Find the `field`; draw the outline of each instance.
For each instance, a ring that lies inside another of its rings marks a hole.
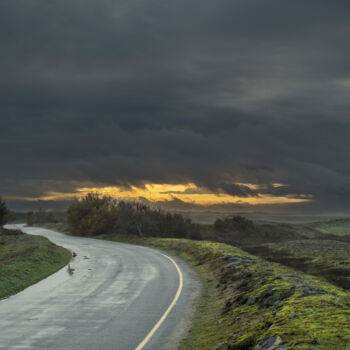
[[[344,214],[328,214],[324,215],[318,214],[301,214],[303,213],[296,214],[276,213],[254,212],[238,212],[234,214],[243,216],[247,218],[256,222],[275,223],[299,224],[303,224],[329,221],[333,222],[335,220],[344,218]],[[178,211],[182,215],[189,218],[195,222],[206,225],[209,225],[214,223],[216,219],[224,217],[228,215],[233,215],[229,212],[207,211]]]
[[[310,223],[283,223],[275,221],[264,221],[260,220],[252,221],[248,228],[231,228],[220,231],[215,230],[212,225],[202,225],[202,231],[205,239],[228,243],[241,248],[250,253],[261,257],[267,260],[280,263],[300,270],[307,273],[322,277],[338,286],[346,289],[350,289],[350,219],[339,219]],[[300,221],[300,217],[293,221]]]
[[[27,235],[19,231],[9,230],[4,229],[0,237],[0,299],[16,293],[50,275],[66,265],[71,260],[71,253],[66,249],[55,245],[44,237]]]

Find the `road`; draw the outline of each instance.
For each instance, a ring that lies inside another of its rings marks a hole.
[[[66,350],[163,350],[174,349],[187,332],[191,316],[193,300],[199,291],[200,285],[194,274],[184,262],[176,258],[172,261],[158,251],[149,248],[79,237],[74,237],[39,228],[28,228],[21,225],[11,225],[30,234],[41,235],[46,237],[56,244],[69,248],[77,254],[70,264],[70,268],[66,267],[42,281],[9,298],[0,301],[0,350],[25,349]],[[158,323],[158,327],[155,331],[154,326]]]

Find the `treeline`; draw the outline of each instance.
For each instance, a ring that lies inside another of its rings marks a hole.
[[[167,212],[160,209],[155,209],[141,202],[120,200],[107,196],[100,196],[94,193],[91,193],[82,198],[76,198],[72,200],[67,211],[64,215],[45,210],[41,210],[34,212],[28,212],[26,216],[27,225],[31,226],[36,224],[40,224],[64,222],[65,230],[74,235],[87,236],[92,236],[106,234],[110,234],[133,235],[141,237],[162,237],[181,238],[219,240],[223,240],[229,242],[234,237],[242,235],[246,237],[246,233],[256,230],[252,221],[238,215],[231,216],[216,220],[214,224],[207,228],[202,225],[193,223],[190,218],[185,218],[180,214]]]
[[[74,199],[71,203],[67,211],[67,222],[69,231],[73,234],[82,235],[95,235],[113,233],[128,235],[166,237],[200,239],[200,234],[199,225],[195,224],[189,219],[185,219],[182,215],[169,213],[158,209],[154,209],[147,205],[137,202],[119,200],[106,196],[101,197],[96,194],[91,193],[80,199]]]
[[[26,218],[26,222],[28,226],[31,226],[36,224],[49,223],[56,223],[59,221],[56,217],[53,212],[41,209],[35,212],[31,211],[27,213]]]

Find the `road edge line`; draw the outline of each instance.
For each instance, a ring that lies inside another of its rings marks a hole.
[[[160,319],[142,341],[135,349],[136,350],[142,350],[147,343],[148,343],[159,328],[163,323],[176,304],[181,294],[183,287],[183,276],[182,272],[177,264],[174,259],[164,254],[160,254],[162,255],[172,262],[176,269],[178,273],[179,279],[179,285],[177,291],[173,300],[165,312]]]

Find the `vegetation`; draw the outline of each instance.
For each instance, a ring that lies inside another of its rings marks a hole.
[[[205,241],[195,241],[183,239],[142,238],[117,235],[102,235],[98,238],[146,245],[177,254],[191,264],[201,277],[203,289],[194,318],[192,329],[180,346],[180,350],[206,349],[229,350],[249,350],[264,342],[280,342],[280,348],[331,350],[344,349],[350,342],[350,329],[348,322],[350,315],[350,293],[324,281],[278,264],[269,262],[230,245]]]
[[[44,237],[27,235],[18,230],[13,230],[3,229],[2,238],[0,246],[0,299],[18,292],[52,274],[67,264],[71,258],[71,253],[66,249],[55,245]]]
[[[30,226],[37,224],[48,223],[57,223],[58,221],[53,212],[40,209],[39,211],[33,212],[32,211],[27,213],[26,218],[27,225]]]
[[[114,234],[144,237],[152,236],[181,238],[202,239],[230,244],[267,260],[280,263],[323,278],[336,285],[346,289],[350,289],[350,220],[343,219],[309,224],[288,224],[272,222],[254,222],[244,217],[237,215],[217,219],[213,225],[195,225],[188,219],[184,219],[182,215],[166,213],[159,210],[154,210],[143,204],[132,202],[117,201],[108,197],[101,197],[91,194],[80,200],[76,199],[72,202],[68,212],[68,224],[60,217],[59,223],[45,223],[47,228],[57,229],[66,233],[90,236],[108,234]],[[59,217],[55,212],[54,217]]]
[[[182,237],[196,239],[200,238],[198,225],[192,223],[190,219],[185,219],[179,214],[171,214],[158,209],[153,209],[148,206],[138,202],[119,201],[107,196],[101,197],[96,194],[91,193],[81,199],[73,199],[67,212],[67,222],[70,233],[80,235],[97,235],[109,233],[116,233],[130,235],[136,235],[140,237],[148,236],[171,237]]]
[[[246,248],[250,253],[258,255],[268,260],[278,262],[298,269],[308,273],[326,278],[329,281],[343,288],[350,289],[350,244],[332,240],[313,240],[300,240],[266,244],[254,247],[248,247]]]
[[[347,323],[350,316],[350,293],[343,289],[350,289],[350,220],[339,220],[313,224],[288,224],[261,222],[255,222],[239,216],[217,219],[214,225],[200,225],[201,235],[212,241],[193,241],[184,239],[154,238],[149,237],[154,231],[163,237],[170,232],[173,237],[182,237],[176,233],[176,226],[162,234],[143,222],[142,210],[134,209],[131,204],[131,213],[127,215],[110,215],[115,219],[114,225],[105,230],[97,229],[98,238],[147,245],[166,250],[179,255],[190,263],[200,275],[203,286],[203,293],[199,301],[191,332],[181,345],[180,350],[199,349],[210,349],[225,350],[252,349],[264,343],[279,343],[279,348],[308,349],[346,349],[350,344],[350,328]],[[109,208],[115,214],[121,202],[116,202]],[[89,218],[90,214],[85,212],[85,219]],[[302,271],[312,274],[306,276]],[[95,211],[97,218],[101,214]],[[90,231],[91,236],[97,234]],[[219,243],[225,242],[231,245]]]
[[[294,226],[289,224],[273,223],[257,223],[239,215],[215,220],[214,225],[202,225],[201,228],[205,239],[227,243],[237,246],[242,247],[259,244],[274,242],[308,238],[309,232],[307,231],[303,232],[296,230]]]
[[[0,228],[9,220],[10,216],[10,212],[4,200],[0,197]]]
[[[214,224],[214,227],[216,231],[221,232],[231,232],[232,230],[237,231],[243,231],[248,232],[253,230],[254,226],[252,221],[242,216],[238,215],[233,215],[235,216],[229,216],[222,219],[217,219]]]

